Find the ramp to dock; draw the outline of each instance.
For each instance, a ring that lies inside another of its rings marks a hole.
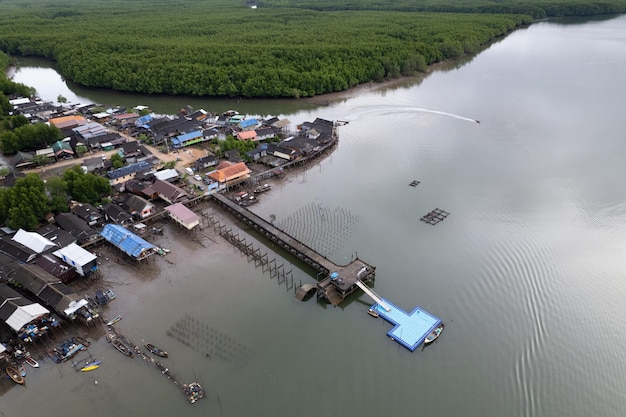
[[[387,312],[391,311],[390,310],[390,307],[370,288],[361,281],[359,280],[358,280],[354,283],[358,286],[375,302]]]
[[[386,334],[393,340],[397,342],[409,350],[413,351],[424,342],[425,337],[436,328],[441,323],[440,319],[417,307],[410,313],[408,313],[386,300],[383,300],[389,308],[389,311],[382,308],[380,304],[374,304],[371,308],[379,313],[382,318],[395,326]]]

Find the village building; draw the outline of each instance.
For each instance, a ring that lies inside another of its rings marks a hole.
[[[119,225],[110,224],[106,224],[100,233],[101,236],[107,241],[134,259],[139,260],[145,259],[155,253],[155,246],[129,230]]]
[[[61,281],[61,282],[66,283],[74,279],[78,275],[76,270],[63,261],[57,257],[48,254],[44,254],[37,257],[34,264],[38,266],[52,275]]]
[[[209,156],[202,157],[195,161],[194,164],[194,170],[197,171],[203,171],[213,167],[217,165],[219,161],[216,157],[212,155],[207,155]]]
[[[186,191],[179,187],[166,181],[161,180],[157,179],[149,188],[153,191],[162,199],[171,204],[188,200],[189,195]]]
[[[97,226],[103,219],[103,215],[97,208],[90,204],[86,203],[79,203],[73,205],[70,209],[71,212],[83,220],[91,227]]]
[[[86,308],[88,302],[77,294],[72,289],[52,275],[36,265],[20,264],[14,278],[17,283],[59,314],[72,320],[78,317],[83,317],[86,321],[90,321],[97,316]]]
[[[169,215],[175,222],[189,230],[190,230],[199,225],[200,221],[200,217],[195,213],[181,203],[176,203],[164,208],[169,214]]]
[[[103,205],[103,212],[105,220],[110,223],[113,223],[125,226],[132,224],[134,220],[131,214],[118,205],[113,203]]]
[[[97,258],[94,254],[88,251],[75,243],[72,243],[53,252],[53,255],[59,258],[64,262],[75,269],[78,274],[84,277],[88,277],[98,269]]]
[[[57,244],[44,237],[38,233],[34,232],[28,232],[20,228],[13,236],[11,239],[16,242],[28,248],[36,253],[43,253],[58,247]]]
[[[50,241],[54,242],[58,247],[62,248],[77,242],[76,238],[68,232],[64,230],[53,224],[46,224],[40,228],[36,231],[37,233]]]
[[[256,141],[257,139],[257,132],[254,130],[245,130],[247,131],[242,131],[237,133],[236,138],[239,140],[245,140]]]
[[[23,245],[18,242],[13,240],[11,235],[5,235],[0,237],[0,251],[6,255],[23,263],[31,262],[36,258],[37,252]]]
[[[248,180],[252,171],[246,166],[244,162],[237,163],[221,163],[216,170],[208,174],[209,177],[221,185],[228,187]]]
[[[74,214],[72,213],[60,213],[55,216],[55,221],[61,228],[74,236],[79,244],[83,244],[94,240],[98,238],[98,233],[94,230],[83,220]]]
[[[134,218],[143,219],[152,215],[155,213],[155,205],[144,198],[137,195],[132,194],[127,196],[125,200],[122,203],[122,207],[126,209]]]
[[[154,178],[158,180],[169,182],[175,182],[179,180],[180,176],[179,172],[175,169],[171,168],[172,169],[164,169],[159,171],[153,172]]]
[[[42,327],[42,320],[51,323],[50,311],[38,303],[33,302],[24,297],[14,289],[5,284],[0,284],[0,320],[16,333],[19,339],[24,342],[32,342],[47,333],[49,327],[44,324]]]
[[[75,153],[69,141],[57,141],[51,146],[54,156],[56,160],[67,159],[71,159],[74,157]]]
[[[74,128],[88,124],[88,122],[83,116],[77,115],[71,115],[67,116],[52,118],[48,120],[49,124],[54,126],[61,130],[63,129]]]

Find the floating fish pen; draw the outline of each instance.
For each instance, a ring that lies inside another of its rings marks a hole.
[[[436,208],[436,209],[425,215],[420,219],[422,221],[429,224],[434,225],[444,220],[450,213],[445,211],[438,208]]]

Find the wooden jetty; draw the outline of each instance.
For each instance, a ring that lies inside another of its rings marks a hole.
[[[220,194],[211,194],[212,199],[222,208],[259,233],[316,270],[320,278],[317,284],[317,292],[318,298],[324,298],[334,305],[340,304],[346,296],[359,289],[358,281],[369,283],[373,282],[375,278],[375,267],[354,256],[350,263],[346,265],[338,265],[298,240],[279,229],[264,219]]]

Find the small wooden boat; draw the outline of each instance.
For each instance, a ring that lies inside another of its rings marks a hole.
[[[156,355],[161,357],[166,358],[168,357],[168,353],[165,351],[154,345],[150,343],[144,343],[145,348],[152,353]]]
[[[120,340],[116,337],[114,336],[110,338],[107,335],[107,338],[114,347],[120,352],[125,355],[129,357],[133,356],[132,350]]]
[[[86,372],[94,370],[98,368],[99,368],[99,364],[90,364],[92,365],[87,365],[81,368],[80,371],[82,372]]]
[[[444,323],[441,323],[440,325],[435,328],[432,332],[427,335],[424,341],[425,346],[426,345],[430,344],[433,342],[439,337],[442,332],[444,328]]]
[[[106,323],[109,326],[111,326],[115,324],[121,320],[123,318],[119,315],[114,318]]]
[[[377,318],[379,317],[379,312],[372,308],[369,308],[368,311],[367,311],[370,316]]]
[[[28,364],[32,367],[34,368],[38,368],[40,366],[39,364],[32,356],[28,355],[27,357],[26,355],[25,362]]]
[[[15,368],[11,366],[7,366],[5,370],[8,376],[15,382],[23,385],[25,381],[23,376],[22,378],[19,371]]]

